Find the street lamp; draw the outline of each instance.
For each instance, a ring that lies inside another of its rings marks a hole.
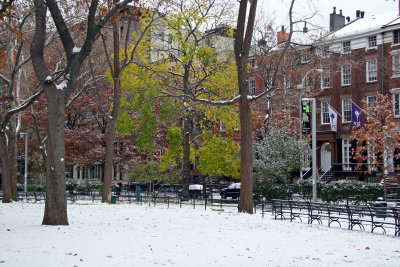
[[[316,149],[316,99],[314,98],[305,98],[301,100],[304,100],[312,102],[312,185],[313,197],[312,199],[315,203],[317,196],[317,182],[316,177],[317,179]]]
[[[302,134],[302,100],[304,100],[312,102],[312,185],[313,197],[312,199],[315,203],[317,196],[317,183],[316,179],[317,175],[316,158],[316,99],[314,98],[306,98],[302,99],[302,92],[304,87],[304,83],[306,78],[310,72],[315,70],[319,73],[323,73],[323,69],[313,68],[308,71],[304,76],[302,80],[302,84],[297,86],[299,90],[300,88],[300,102],[299,106],[300,112],[299,110],[300,126],[300,130],[299,135],[301,140]],[[300,168],[300,175],[302,179],[302,165]]]
[[[308,70],[306,74],[303,76],[301,84],[297,85],[297,87],[300,91],[299,96],[299,136],[301,141],[302,135],[302,98],[305,81],[305,79],[309,76],[307,75],[313,71],[315,71],[319,73],[323,73],[323,69],[317,68],[313,68],[309,70]],[[303,163],[303,157],[301,158],[300,171],[300,179],[302,179],[303,175],[303,169],[302,171]]]
[[[27,191],[27,183],[28,165],[28,133],[20,133],[20,135],[25,135],[25,160],[24,167],[25,165],[24,172],[24,193],[28,192]]]

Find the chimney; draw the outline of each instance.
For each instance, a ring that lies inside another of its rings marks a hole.
[[[285,31],[283,24],[280,32],[278,32],[277,40],[278,38],[278,44],[285,42],[289,39],[289,34],[285,32]]]
[[[356,12],[356,18],[360,18],[360,14],[361,12],[362,11],[358,10]]]
[[[307,23],[306,21],[304,24],[303,31],[303,33],[307,33],[308,32]]]
[[[345,18],[342,13],[342,11],[341,9],[339,14],[336,13],[336,7],[333,8],[333,12],[334,13],[330,14],[330,32],[338,30],[343,27],[345,26]]]
[[[362,10],[360,15],[362,19],[363,17],[364,19],[365,14],[364,10],[363,12]]]

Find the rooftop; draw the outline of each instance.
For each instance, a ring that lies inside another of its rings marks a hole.
[[[336,38],[343,38],[350,37],[356,35],[361,35],[366,33],[370,33],[376,31],[380,31],[383,27],[395,25],[400,23],[400,17],[397,11],[392,12],[379,15],[375,15],[368,17],[362,18],[358,18],[352,21],[347,24],[342,28],[334,32],[333,35]]]

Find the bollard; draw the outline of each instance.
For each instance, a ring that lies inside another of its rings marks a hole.
[[[264,218],[264,201],[262,201],[262,218]]]

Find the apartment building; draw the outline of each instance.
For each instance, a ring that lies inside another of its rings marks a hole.
[[[357,163],[352,152],[356,147],[356,140],[351,140],[352,130],[352,104],[362,108],[364,101],[369,104],[376,102],[378,93],[390,96],[393,100],[393,113],[400,127],[400,111],[399,107],[400,87],[400,10],[377,16],[368,16],[362,11],[357,11],[353,20],[343,15],[341,10],[337,13],[335,7],[330,17],[330,31],[321,42],[303,48],[300,59],[294,66],[299,76],[295,82],[297,90],[295,85],[287,85],[284,77],[280,79],[281,87],[290,89],[289,94],[282,89],[277,91],[271,99],[272,110],[294,108],[288,112],[299,119],[300,97],[311,97],[316,99],[317,161],[317,166],[321,179],[328,181],[346,179],[373,182],[381,181],[382,171],[376,169],[369,173],[365,172],[367,165],[359,171],[356,167]],[[395,169],[400,165],[400,161],[392,154],[390,160],[392,167],[389,174],[394,182],[400,183],[400,173]],[[333,130],[331,126],[330,108],[337,112],[337,129]],[[362,123],[366,122],[366,116],[361,113]],[[278,37],[282,38],[282,32]],[[285,101],[291,97],[291,101]]]

